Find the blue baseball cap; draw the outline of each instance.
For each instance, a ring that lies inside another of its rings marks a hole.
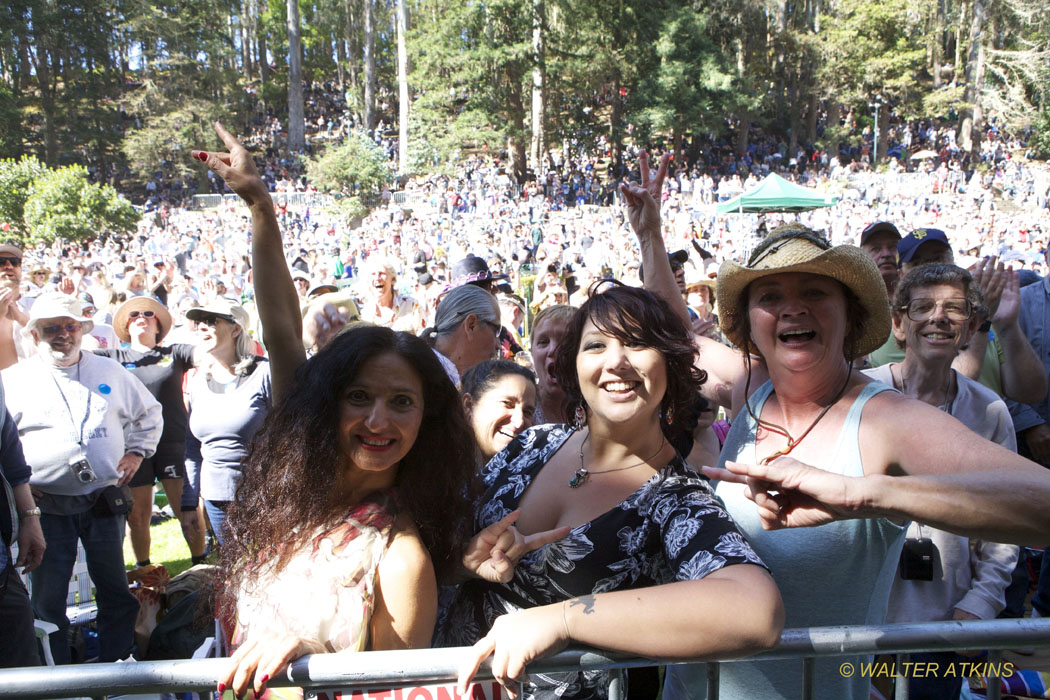
[[[942,243],[950,248],[950,243],[945,232],[939,229],[931,228],[921,228],[913,231],[899,241],[897,247],[900,263],[910,262],[919,247],[932,241],[936,241]]]

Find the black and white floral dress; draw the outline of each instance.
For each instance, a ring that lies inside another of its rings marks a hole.
[[[744,563],[763,565],[729,517],[707,480],[695,474],[678,455],[619,505],[572,530],[567,537],[522,557],[509,584],[494,584],[474,579],[458,587],[451,603],[441,611],[434,646],[470,646],[485,635],[497,616],[516,610],[559,602],[578,596],[701,578],[726,566]],[[565,425],[544,425],[523,432],[489,462],[481,474],[487,490],[475,515],[475,533],[490,525],[517,508],[524,492],[549,459],[573,433]],[[601,671],[565,674],[535,674],[525,689],[525,698],[562,698],[577,700],[607,697],[608,674]]]

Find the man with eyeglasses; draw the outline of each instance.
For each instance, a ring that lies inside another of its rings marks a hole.
[[[21,295],[23,252],[16,244],[0,244],[0,369],[12,366],[21,358],[26,357],[27,353],[22,343],[22,331],[28,322],[28,314],[34,299]]]
[[[38,618],[59,625],[59,633],[50,637],[54,657],[57,663],[70,663],[65,604],[78,544],[82,542],[97,593],[100,661],[124,659],[131,653],[138,602],[128,591],[122,547],[127,505],[121,486],[129,482],[145,456],[153,455],[162,432],[162,409],[143,384],[115,361],[81,350],[82,338],[93,322],[82,314],[80,301],[69,295],[50,293],[36,298],[26,326],[38,352],[2,372],[8,408],[19,432],[27,462],[34,467],[29,484],[41,513],[41,527],[48,545],[40,566],[31,574],[32,602]]]
[[[965,375],[978,381],[1005,399],[1017,401],[1039,401],[1046,395],[1046,374],[1037,355],[1019,327],[1020,297],[1017,273],[996,265],[994,260],[979,262],[974,274],[975,280],[983,290],[989,289],[993,292],[984,294],[986,309],[980,309],[980,318],[984,320],[967,347],[960,352],[953,367]],[[897,243],[901,277],[917,267],[934,263],[954,265],[954,252],[944,231],[933,228],[915,229]],[[872,367],[902,361],[904,354],[891,337],[884,345],[868,356]]]

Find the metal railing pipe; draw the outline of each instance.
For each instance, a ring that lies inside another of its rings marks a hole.
[[[778,648],[750,658],[756,660],[905,653],[983,648],[994,650],[1018,647],[1050,648],[1050,618],[1021,620],[959,621],[873,626],[817,627],[784,630]],[[222,659],[168,661],[27,668],[0,670],[0,698],[32,699],[129,693],[204,691],[212,689],[229,661]],[[312,655],[291,663],[285,675],[272,679],[270,685],[309,688],[391,687],[451,681],[456,678],[458,667],[467,653],[465,648],[414,650]],[[653,659],[585,649],[571,649],[529,665],[529,672],[552,672],[635,667],[688,662],[684,660]],[[487,662],[477,674],[477,681],[492,679]]]

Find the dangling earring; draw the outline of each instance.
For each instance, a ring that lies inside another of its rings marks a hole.
[[[667,425],[672,425],[674,420],[674,409],[673,405],[667,408],[665,412],[665,416],[664,417]]]
[[[574,412],[573,425],[576,429],[581,429],[586,423],[586,412],[582,403],[578,404]]]

